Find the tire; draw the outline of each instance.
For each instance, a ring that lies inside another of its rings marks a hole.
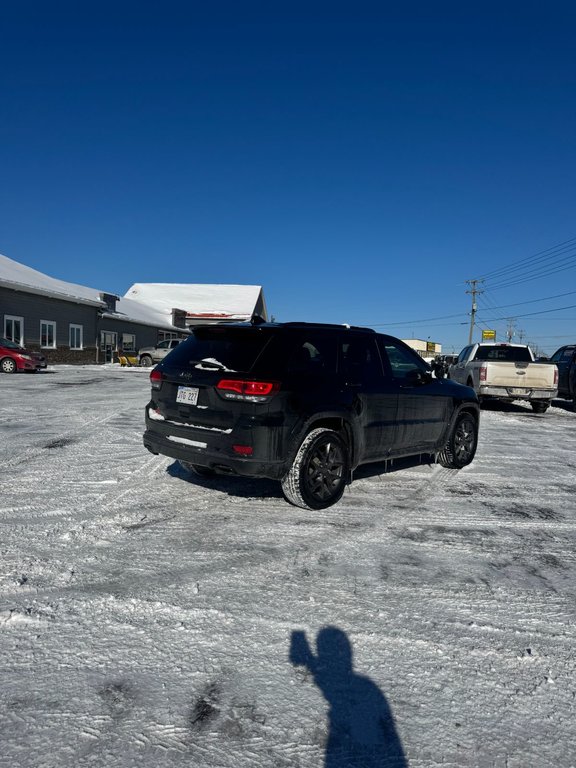
[[[153,363],[151,356],[147,355],[143,355],[140,359],[139,365],[142,367],[151,367]]]
[[[16,363],[13,359],[9,358],[5,358],[0,361],[0,369],[4,373],[15,373],[17,369]]]
[[[281,482],[282,490],[286,499],[294,505],[305,509],[316,510],[324,509],[338,502],[342,496],[349,477],[350,467],[350,459],[348,447],[343,438],[336,432],[327,428],[315,428],[307,435],[300,446],[290,469]]]
[[[530,403],[534,412],[544,414],[548,409],[550,405],[549,402],[533,401]]]
[[[478,436],[478,428],[475,420],[470,414],[462,414],[457,420],[453,427],[445,446],[439,453],[437,459],[442,466],[455,469],[460,469],[471,463],[476,452]]]
[[[182,460],[178,460],[181,466],[187,471],[195,475],[202,477],[211,477],[215,475],[214,470],[204,466],[187,462]]]

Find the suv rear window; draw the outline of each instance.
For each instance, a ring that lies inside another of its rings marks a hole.
[[[474,358],[476,360],[485,360],[523,362],[532,362],[532,358],[527,347],[497,346],[479,346]]]
[[[265,329],[215,326],[194,328],[192,335],[173,350],[165,360],[165,365],[183,368],[205,361],[207,366],[219,364],[223,370],[238,372],[249,372],[269,341],[271,336]]]

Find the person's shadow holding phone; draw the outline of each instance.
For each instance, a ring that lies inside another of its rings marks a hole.
[[[293,665],[306,667],[312,674],[315,681],[329,705],[329,730],[324,768],[404,768],[408,766],[389,705],[378,687],[368,678],[355,674],[353,670],[351,646],[346,634],[338,628],[329,626],[319,632],[316,640],[317,654],[313,655],[304,632],[292,631],[289,659]]]

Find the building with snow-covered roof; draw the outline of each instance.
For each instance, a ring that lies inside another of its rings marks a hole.
[[[245,286],[135,284],[123,298],[113,293],[78,285],[51,277],[0,254],[0,332],[2,336],[30,349],[41,350],[49,362],[85,363],[110,362],[115,359],[119,350],[136,353],[140,347],[155,345],[163,339],[188,335],[188,325],[229,320],[249,320],[255,313],[264,316],[266,311],[261,287]]]
[[[169,313],[175,306],[185,312],[187,326],[212,323],[248,321],[256,315],[267,321],[267,312],[262,287],[251,285],[194,284],[135,283],[125,294],[125,299],[135,299],[162,312]]]

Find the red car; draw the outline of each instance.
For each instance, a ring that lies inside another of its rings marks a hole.
[[[34,372],[47,368],[46,359],[41,354],[27,350],[19,346],[16,342],[0,337],[0,371],[4,373],[14,373],[18,371]]]

